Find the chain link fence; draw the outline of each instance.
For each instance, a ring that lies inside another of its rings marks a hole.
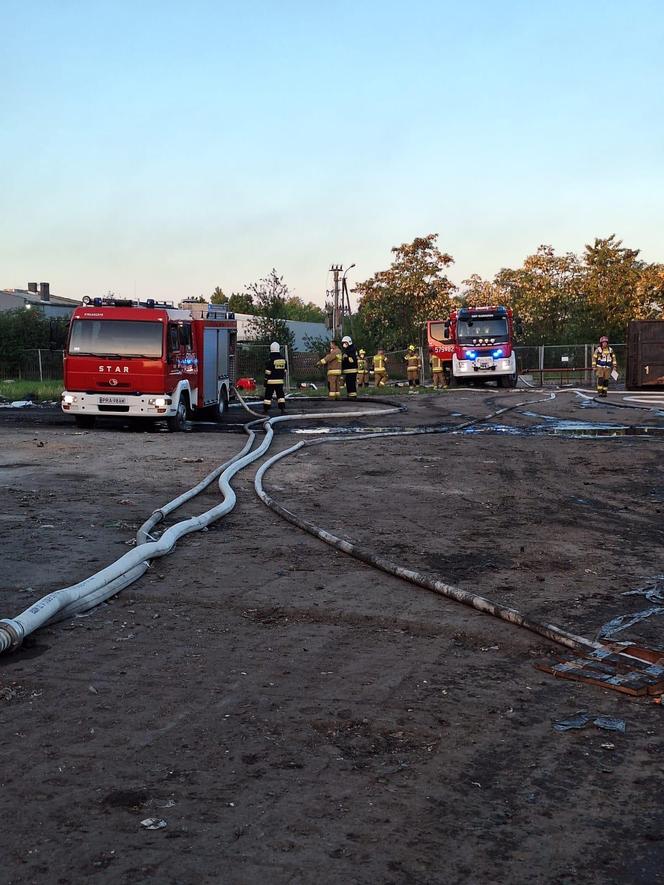
[[[588,385],[592,383],[592,355],[596,344],[537,346],[520,346],[515,348],[519,375],[539,386],[554,385],[561,386]],[[32,349],[23,351],[11,360],[0,359],[0,380],[62,381],[63,375],[63,350]],[[326,373],[318,353],[291,351],[283,346],[281,352],[287,360],[287,387],[296,387],[301,384],[314,383],[319,386],[326,383]],[[270,354],[269,345],[238,343],[235,362],[237,378],[253,378],[259,388],[264,382],[264,370]],[[405,357],[407,350],[385,352],[389,383],[405,382],[407,378]],[[612,344],[617,359],[619,375],[624,379],[626,368],[626,344]],[[420,356],[422,368],[421,383],[431,381],[431,374],[428,356],[420,347]],[[367,353],[369,361],[374,354]],[[373,375],[369,381],[373,385]]]
[[[518,374],[526,380],[531,381],[540,386],[553,385],[560,386],[591,385],[593,381],[592,368],[592,356],[597,344],[580,344],[582,345],[531,346],[515,347]],[[626,368],[626,344],[612,344],[615,353],[620,376],[624,379]]]
[[[264,385],[265,377],[265,369],[270,353],[270,345],[248,344],[243,342],[237,343],[235,360],[236,372],[236,380],[243,378],[250,378],[254,380],[258,389]],[[286,390],[290,387],[291,379],[288,347],[282,346],[280,352],[285,358],[287,363],[286,380]]]
[[[0,359],[0,380],[58,381],[63,379],[63,350],[33,349],[20,352],[14,359]]]

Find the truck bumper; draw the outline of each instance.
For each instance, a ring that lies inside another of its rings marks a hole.
[[[141,395],[121,394],[92,394],[77,392],[72,392],[65,390],[61,397],[61,408],[65,414],[92,416],[162,418],[175,416],[177,408],[177,401],[170,395],[145,394]]]
[[[513,352],[509,358],[502,358],[492,359],[492,366],[486,367],[478,364],[478,360],[459,360],[454,355],[452,365],[453,375],[458,378],[484,378],[488,379],[506,375],[513,375],[517,372],[515,355]]]

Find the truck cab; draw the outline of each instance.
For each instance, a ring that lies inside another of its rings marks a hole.
[[[113,299],[90,299],[72,315],[64,359],[65,388],[61,400],[63,412],[73,415],[78,426],[92,427],[98,417],[165,420],[171,430],[184,430],[188,418],[206,414],[222,415],[228,404],[234,379],[235,342],[237,325],[234,316],[224,306],[206,305],[184,309],[150,300],[144,303]]]
[[[515,387],[517,382],[516,356],[513,347],[513,321],[512,310],[503,306],[469,307],[452,311],[448,320],[431,321],[426,325],[430,353],[436,353],[451,364],[449,382],[451,386],[466,382],[470,383],[495,379],[500,387]]]

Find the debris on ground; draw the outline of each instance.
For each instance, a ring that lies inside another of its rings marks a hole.
[[[606,730],[614,731],[625,733],[626,729],[624,720],[603,716],[597,716],[579,710],[574,716],[567,719],[558,721],[553,724],[554,730],[561,732],[572,730],[581,730],[591,723],[600,728]]]
[[[148,818],[141,821],[141,826],[147,829],[152,830],[156,830],[161,829],[167,826],[167,822],[163,819],[153,818]]]

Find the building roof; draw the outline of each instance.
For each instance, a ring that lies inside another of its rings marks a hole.
[[[14,298],[16,302],[16,306],[20,307],[26,304],[33,304],[37,305],[44,304],[52,304],[67,307],[72,307],[80,306],[80,301],[57,296],[51,294],[48,299],[43,299],[40,294],[28,290],[12,288],[13,289],[0,289],[0,296],[5,296],[3,300],[7,299],[8,301]]]
[[[294,333],[294,350],[305,351],[309,349],[305,339],[323,338],[329,340],[332,333],[326,328],[325,323],[285,320],[287,326]],[[258,318],[253,315],[236,313],[235,317],[237,321],[238,335],[238,341],[250,343],[254,336],[251,326],[251,321]]]

